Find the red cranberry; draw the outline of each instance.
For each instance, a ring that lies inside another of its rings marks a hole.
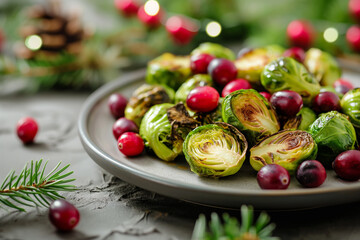
[[[209,112],[213,110],[218,106],[218,102],[220,97],[218,92],[213,87],[207,86],[201,86],[199,87],[194,88],[196,89],[191,90],[187,97],[186,103],[189,108],[194,111],[201,112]]]
[[[339,111],[340,109],[340,100],[338,96],[335,93],[331,92],[321,92],[314,98],[313,103],[313,110],[318,113],[328,112],[334,110]]]
[[[38,125],[36,121],[32,118],[30,117],[26,117],[19,120],[16,126],[16,131],[18,136],[24,144],[27,144],[33,142],[38,130]]]
[[[118,139],[123,133],[128,132],[133,132],[137,133],[139,132],[139,128],[138,127],[133,121],[128,119],[124,117],[123,117],[121,118],[120,118],[114,123],[112,128],[115,139],[118,140]]]
[[[118,149],[126,156],[135,156],[139,155],[143,152],[144,148],[144,144],[143,140],[140,136],[139,134],[132,132],[125,132],[119,137],[118,142]]]
[[[127,104],[127,100],[125,97],[118,93],[114,93],[109,97],[108,104],[110,111],[114,118],[118,119],[119,118],[124,116],[124,112]]]
[[[354,87],[352,83],[346,80],[342,79],[338,79],[338,80],[334,82],[333,86],[335,89],[340,86],[344,86],[345,88],[350,90],[354,89]],[[343,94],[345,94],[344,92]]]
[[[209,54],[203,53],[199,54],[195,54],[191,56],[190,61],[190,66],[192,70],[193,74],[198,74],[207,73],[207,70],[208,66],[210,63],[215,57]]]
[[[3,33],[2,29],[0,29],[0,52],[2,49],[5,41],[5,37]]]
[[[244,79],[237,79],[230,82],[223,88],[222,93],[222,97],[225,97],[232,92],[237,90],[244,89],[251,89],[252,87],[248,81]]]
[[[303,63],[305,59],[305,52],[302,48],[298,47],[293,47],[288,49],[283,53],[284,58],[285,57],[289,57],[293,58],[298,61],[298,62]]]
[[[75,206],[65,200],[61,199],[57,199],[50,204],[49,211],[49,218],[52,224],[59,230],[64,231],[68,231],[74,228],[78,223],[80,219],[80,215],[79,212]]]
[[[136,15],[138,11],[139,7],[138,3],[136,1],[132,0],[114,0],[114,4],[117,9],[125,16],[128,17]]]
[[[296,178],[300,184],[306,187],[311,188],[317,187],[323,184],[327,176],[326,171],[324,167],[319,161],[315,160],[307,160],[303,162],[302,162],[297,169],[296,176]]]
[[[218,58],[211,61],[208,67],[208,72],[216,84],[223,87],[224,86],[232,80],[236,78],[237,76],[237,69],[233,62],[229,60],[220,58]]]
[[[180,45],[184,45],[189,43],[197,33],[198,31],[198,27],[196,23],[189,19],[184,17],[178,16],[175,16],[171,17],[167,20],[165,25],[167,30],[175,43]]]
[[[358,150],[348,150],[338,155],[335,159],[333,163],[333,168],[338,176],[342,179],[350,181],[355,181],[359,179],[360,179],[360,151]]]
[[[282,90],[284,91],[279,91],[274,93],[271,97],[270,101],[278,114],[283,116],[292,117],[296,115],[299,112],[303,105],[303,101],[300,95],[296,92],[289,90]]]
[[[155,28],[160,27],[163,14],[163,12],[159,5],[157,1],[147,1],[144,5],[140,7],[137,13],[138,19],[150,28]],[[151,11],[146,12],[145,9],[146,8]]]
[[[314,41],[314,32],[315,32],[311,24],[305,21],[297,20],[295,20],[290,23],[287,28],[287,35],[291,45],[294,46],[300,47],[306,49],[312,46],[312,45]]]
[[[346,33],[346,38],[348,43],[353,50],[357,52],[360,52],[360,26],[353,26],[349,28]]]
[[[272,95],[270,93],[266,92],[258,92],[263,96],[270,102],[271,97]]]
[[[350,14],[353,16],[356,21],[360,22],[360,0],[350,0],[348,5]]]
[[[259,185],[262,189],[287,189],[290,183],[290,177],[288,171],[283,167],[279,165],[275,164],[269,164],[261,168],[257,174],[257,181]]]

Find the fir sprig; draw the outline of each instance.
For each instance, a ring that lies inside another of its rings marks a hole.
[[[253,207],[244,205],[241,208],[241,225],[236,218],[230,217],[227,213],[223,214],[223,223],[219,218],[218,214],[214,213],[211,214],[211,219],[209,223],[209,231],[207,227],[206,217],[202,214],[201,214],[195,224],[194,231],[193,230],[192,240],[252,240],[279,240],[278,236],[273,238],[272,233],[275,228],[275,224],[270,222],[270,218],[264,211],[260,214],[255,224],[253,224],[254,213],[253,212]]]
[[[65,179],[74,172],[65,172],[70,165],[70,164],[60,168],[61,162],[57,164],[55,168],[47,174],[44,173],[47,165],[47,160],[43,166],[43,159],[29,163],[28,162],[18,176],[13,170],[6,176],[0,187],[0,208],[2,204],[8,207],[16,209],[20,211],[26,211],[20,205],[32,207],[39,206],[43,206],[48,207],[50,201],[60,198],[64,198],[57,192],[62,191],[72,191],[76,189],[74,185],[69,185],[68,183],[73,181],[76,179]]]

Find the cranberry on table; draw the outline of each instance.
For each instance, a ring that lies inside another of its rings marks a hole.
[[[138,3],[134,0],[114,0],[114,4],[115,6],[124,16],[128,17],[136,15],[138,11],[139,7]]]
[[[300,20],[295,20],[290,23],[287,28],[287,36],[289,41],[292,46],[296,46],[305,49],[307,49],[312,46],[313,43],[315,39],[315,35],[314,33],[315,31],[311,24],[308,22]]]
[[[33,118],[29,117],[25,117],[21,119],[20,119],[17,124],[16,127],[16,131],[18,136],[23,143],[26,144],[33,142],[38,130],[38,125],[36,121]]]
[[[181,16],[172,16],[167,20],[165,25],[166,29],[169,33],[174,42],[175,43],[179,45],[185,45],[189,43],[197,33],[198,31],[198,27],[196,23],[189,19]]]
[[[140,155],[143,152],[144,148],[144,144],[143,140],[140,136],[139,134],[132,132],[125,132],[119,137],[118,142],[118,149],[126,156],[130,156],[128,157]]]
[[[263,167],[258,171],[257,176],[257,181],[259,185],[262,189],[287,189],[290,183],[290,176],[287,170],[283,167],[279,165],[275,164],[268,164]]]
[[[208,66],[210,63],[215,57],[212,55],[206,53],[203,53],[199,54],[195,54],[190,57],[190,66],[193,73],[196,74],[207,73]]]
[[[243,79],[237,79],[230,82],[223,88],[222,93],[222,97],[225,97],[232,92],[237,90],[244,89],[251,89],[252,87],[250,83],[247,80]]]
[[[57,199],[50,204],[49,211],[49,218],[52,224],[59,230],[64,231],[68,231],[74,228],[78,223],[80,219],[80,216],[79,212],[75,206],[63,199]]]
[[[218,102],[220,97],[218,92],[217,91],[217,90],[212,87],[208,86],[201,86],[199,87],[194,88],[196,89],[191,90],[187,97],[186,103],[189,108],[194,111],[199,112],[209,112],[213,110],[218,106]]]
[[[115,93],[111,94],[108,100],[108,104],[110,111],[114,118],[118,119],[119,118],[124,116],[125,109],[127,104],[127,100],[125,97],[118,93]]]
[[[159,27],[161,24],[162,17],[163,15],[163,11],[157,1],[146,1],[144,5],[140,7],[137,13],[138,19],[142,22],[148,27],[153,29]]]
[[[340,109],[340,100],[338,96],[335,93],[331,92],[321,92],[314,98],[313,103],[313,110],[318,113],[322,113],[327,112],[334,110],[339,111]]]
[[[284,116],[289,117],[293,117],[299,112],[303,105],[303,101],[301,96],[297,92],[289,90],[282,90],[284,91],[280,91],[276,92],[271,96],[270,101],[273,106],[278,114]]]
[[[271,97],[272,95],[270,93],[266,92],[259,92],[259,94],[261,94],[263,96],[270,102]]]
[[[319,161],[315,160],[307,160],[303,162],[302,162],[297,169],[296,174],[296,178],[300,184],[306,187],[311,188],[317,187],[323,184],[327,176],[326,171],[324,167]]]
[[[112,128],[113,134],[116,140],[124,133],[127,132],[133,132],[137,133],[139,132],[139,128],[138,127],[133,121],[128,119],[124,117],[122,117],[115,121]]]
[[[343,94],[344,94],[349,91],[353,89],[354,89],[354,87],[352,83],[348,81],[343,79],[338,79],[340,80],[335,81],[333,85],[334,88],[336,92]]]
[[[358,150],[348,150],[338,155],[335,159],[332,165],[333,168],[336,173],[341,179],[349,181],[355,181],[360,179],[360,151]]]
[[[350,0],[348,6],[350,14],[352,15],[354,19],[360,23],[360,0]]]
[[[293,58],[298,61],[298,62],[303,63],[305,59],[305,52],[302,48],[298,47],[293,47],[288,49],[283,53],[284,58],[285,57],[289,57]]]
[[[360,52],[360,26],[356,26],[356,25],[349,28],[346,33],[346,38],[348,43],[352,49],[353,50],[357,52]]]
[[[212,79],[217,85],[222,87],[224,86],[232,80],[234,80],[237,76],[237,69],[234,63],[231,61],[227,59],[219,58],[215,58],[217,59],[212,60],[209,65],[208,68],[208,72],[210,75]]]

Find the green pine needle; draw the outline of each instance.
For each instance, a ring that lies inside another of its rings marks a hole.
[[[73,185],[66,184],[73,181],[76,179],[65,179],[74,172],[73,171],[62,174],[71,165],[69,164],[61,168],[60,167],[61,163],[58,163],[54,169],[45,175],[45,169],[47,165],[47,161],[43,166],[43,159],[29,163],[28,162],[18,176],[13,170],[6,176],[0,187],[0,208],[2,204],[10,208],[16,209],[20,211],[26,211],[21,206],[33,207],[40,206],[48,207],[51,201],[60,198],[64,198],[57,191],[73,191],[77,188]]]

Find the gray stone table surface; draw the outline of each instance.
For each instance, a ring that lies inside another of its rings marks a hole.
[[[101,240],[122,239],[190,239],[195,221],[200,213],[205,213],[208,217],[213,210],[219,213],[227,212],[234,216],[240,216],[239,210],[224,210],[201,206],[162,196],[141,189],[126,183],[108,174],[95,164],[83,149],[77,134],[77,121],[79,110],[89,93],[50,92],[27,96],[14,95],[0,98],[0,162],[0,181],[2,181],[8,172],[13,169],[18,171],[22,169],[26,162],[43,158],[49,161],[48,170],[61,160],[65,164],[70,163],[76,179],[77,191],[63,195],[79,209],[81,216],[80,222],[74,231],[67,233],[58,233],[48,220],[46,208],[27,209],[26,214],[15,211],[6,211],[0,208],[0,239],[12,240],[65,239],[97,239]],[[356,240],[360,239],[360,203],[351,204],[301,211],[268,212],[272,219],[277,225],[274,235],[286,240],[315,239],[341,239]],[[20,142],[15,133],[16,122],[23,116],[32,116],[39,122],[39,131],[34,145],[25,146]]]

